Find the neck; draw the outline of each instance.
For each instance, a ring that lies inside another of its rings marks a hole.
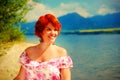
[[[40,44],[49,45],[53,45],[54,43],[55,42],[45,41],[41,41]]]
[[[49,46],[53,45],[53,43],[41,42],[40,44],[43,46]]]

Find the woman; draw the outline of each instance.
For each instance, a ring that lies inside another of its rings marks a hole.
[[[47,14],[45,15],[40,17],[36,23],[35,28],[35,35],[39,37],[40,39],[40,44],[39,44],[35,46],[28,47],[21,55],[19,60],[21,64],[21,68],[18,75],[17,76],[14,80],[71,80],[71,75],[70,68],[73,67],[72,61],[70,57],[71,56],[68,56],[66,51],[65,49],[58,46],[54,44],[55,41],[57,37],[60,33],[61,28],[61,24],[59,22],[56,17],[51,14]]]

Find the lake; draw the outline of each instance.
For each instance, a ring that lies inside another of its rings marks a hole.
[[[74,67],[72,69],[72,80],[120,80],[120,34],[106,34],[88,35],[79,35],[75,34],[65,35],[61,34],[57,39],[55,43],[57,45],[66,48],[68,53],[71,57],[73,61]],[[26,42],[37,43],[39,42],[39,39],[36,37],[32,35],[27,35],[26,38]]]

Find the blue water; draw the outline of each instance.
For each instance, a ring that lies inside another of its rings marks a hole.
[[[74,67],[72,69],[72,80],[120,80],[120,35],[118,34],[108,34],[90,35],[75,35],[70,34],[72,35],[60,35],[57,39],[55,44],[65,48],[67,49],[68,53],[71,57],[73,61],[74,65]],[[38,43],[39,41],[40,40],[36,37],[32,35],[27,35],[26,40],[27,42]]]

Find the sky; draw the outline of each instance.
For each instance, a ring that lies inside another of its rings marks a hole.
[[[33,7],[33,9],[28,12],[25,17],[27,20],[27,21],[31,22],[29,21],[34,21],[38,19],[41,15],[44,15],[48,13],[52,13],[53,14],[57,17],[59,17],[65,15],[69,13],[75,12],[82,16],[83,17],[88,18],[86,17],[91,17],[97,15],[103,15],[115,13],[120,12],[120,4],[119,6],[120,0],[29,0],[28,4],[32,5]]]

